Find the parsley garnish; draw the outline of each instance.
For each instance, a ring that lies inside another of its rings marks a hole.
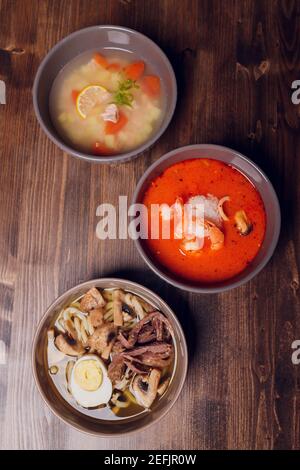
[[[139,86],[136,82],[135,80],[130,79],[126,79],[123,81],[119,81],[119,85],[118,89],[115,93],[114,96],[114,100],[113,102],[118,105],[125,105],[131,107],[132,107],[132,102],[134,98],[133,93],[132,95],[131,90],[135,88],[139,88]]]

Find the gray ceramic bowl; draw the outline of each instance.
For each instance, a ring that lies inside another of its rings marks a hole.
[[[255,258],[249,266],[241,273],[235,277],[220,283],[210,284],[205,284],[193,283],[180,279],[160,265],[150,256],[141,239],[134,240],[141,256],[151,269],[163,279],[173,285],[182,289],[199,293],[216,293],[225,291],[242,285],[247,282],[260,272],[270,259],[273,253],[279,238],[281,220],[280,209],[277,197],[272,184],[262,170],[250,160],[236,151],[226,147],[216,145],[204,144],[198,145],[192,145],[176,149],[163,156],[151,165],[144,174],[138,184],[133,199],[132,203],[141,203],[145,192],[151,182],[167,168],[175,163],[189,159],[202,158],[212,158],[229,164],[241,171],[255,186],[262,198],[265,208],[267,216],[267,221],[265,237],[260,250]]]
[[[86,282],[76,286],[63,294],[49,307],[38,325],[33,344],[32,355],[33,374],[38,388],[44,401],[54,413],[58,417],[68,424],[83,432],[104,437],[116,437],[143,429],[158,421],[169,411],[176,401],[183,387],[187,371],[188,359],[187,347],[183,331],[175,315],[168,305],[158,296],[148,289],[134,282],[115,278],[103,278]],[[175,340],[176,358],[174,375],[166,393],[158,402],[153,405],[151,412],[119,421],[111,421],[96,419],[79,412],[64,400],[55,387],[49,375],[46,355],[47,331],[51,325],[54,317],[65,307],[92,287],[107,288],[120,288],[136,294],[147,301],[166,315],[173,327]]]
[[[39,66],[35,79],[33,89],[33,100],[36,116],[42,128],[51,140],[61,149],[69,154],[84,160],[101,163],[123,162],[133,158],[147,149],[163,134],[169,124],[175,109],[177,98],[177,88],[175,76],[171,65],[165,54],[152,40],[140,33],[125,27],[103,25],[90,27],[75,32],[66,37],[53,47]],[[49,96],[53,82],[60,71],[68,62],[83,52],[97,49],[102,50],[109,49],[121,49],[135,54],[147,63],[151,64],[154,73],[160,76],[166,101],[166,113],[160,126],[152,137],[142,145],[131,151],[122,154],[106,157],[91,155],[77,150],[66,144],[56,130],[52,123],[49,112]]]

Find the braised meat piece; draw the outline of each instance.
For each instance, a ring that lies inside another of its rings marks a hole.
[[[144,326],[138,337],[138,343],[141,344],[147,343],[153,341],[157,338],[157,334],[155,330],[154,326],[149,324],[149,325]]]
[[[155,367],[160,369],[166,367],[171,364],[174,354],[174,349],[172,345],[167,343],[158,342],[145,346],[136,348],[132,350],[121,353],[125,359],[129,361],[133,361],[137,363],[142,364],[145,366]]]
[[[125,370],[125,364],[124,359],[120,354],[116,354],[115,356],[114,354],[112,361],[109,365],[108,370],[108,375],[111,380],[113,383],[117,382],[121,380],[124,374]]]
[[[81,310],[88,312],[93,309],[96,309],[100,307],[104,307],[106,303],[105,299],[102,296],[102,295],[97,288],[91,288],[83,297],[80,302],[80,306]]]
[[[103,325],[104,321],[104,313],[103,308],[100,308],[100,307],[90,311],[89,316],[90,321],[93,327],[96,328]]]
[[[172,327],[166,317],[159,312],[155,311],[148,314],[133,327],[127,337],[121,332],[119,333],[118,338],[124,347],[127,349],[133,348],[137,343],[143,343],[156,339],[163,342],[164,338],[168,339],[173,331]],[[151,333],[151,339],[147,339],[151,327],[156,333],[152,335],[152,330]]]
[[[112,346],[117,334],[117,330],[114,325],[109,323],[106,323],[101,326],[95,329],[94,333],[88,339],[88,345],[90,348],[90,352],[96,352],[101,355],[105,352],[107,356],[108,347]]]
[[[113,347],[112,348],[112,352],[113,354],[117,354],[123,352],[125,349],[121,342],[117,339],[114,343]]]
[[[122,357],[125,363],[133,372],[138,373],[147,373],[150,367],[155,367],[161,369],[170,365],[173,359],[174,355],[174,349],[172,345],[168,343],[156,342],[149,345],[142,346],[134,349],[124,351],[118,354],[118,356]]]

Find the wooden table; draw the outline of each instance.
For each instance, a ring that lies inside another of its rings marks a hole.
[[[300,108],[291,103],[291,83],[300,77],[300,2],[267,0],[158,0],[66,1],[0,0],[0,79],[6,82],[8,104],[0,106],[0,215],[0,341],[6,348],[6,364],[0,365],[0,444],[2,448],[32,449],[228,449],[300,449],[300,367],[291,363],[291,342],[300,337],[299,283],[300,199],[299,182],[300,160]],[[141,282],[161,295],[176,311],[185,331],[190,351],[190,368],[182,395],[172,410],[157,427],[128,438],[105,440],[84,435],[64,425],[46,408],[36,389],[31,372],[31,344],[37,323],[54,298],[78,282],[104,276],[116,275]],[[259,275],[245,286],[220,295],[194,295],[180,291],[165,283],[150,271],[139,257],[131,240],[102,242],[96,236],[96,208],[102,202],[117,203],[119,194],[131,196],[138,180],[149,165],[167,151],[186,144],[206,142],[228,145],[246,154],[265,170],[274,184],[281,202],[283,217],[281,238],[273,259]],[[175,69],[179,87],[179,98],[175,117],[165,134],[151,150],[132,162],[116,166],[100,166],[79,161],[63,153],[51,143],[39,127],[33,111],[31,90],[35,73],[42,58],[57,41],[75,30],[95,24],[120,24],[139,30],[157,42],[168,55]]]

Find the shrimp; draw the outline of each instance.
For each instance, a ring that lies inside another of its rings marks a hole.
[[[181,248],[185,251],[190,252],[199,251],[203,246],[203,242],[198,238],[194,237],[194,240],[184,239],[181,245]]]
[[[190,216],[187,221],[183,221],[184,209],[183,200],[181,197],[177,197],[175,202],[171,208],[166,205],[162,205],[161,212],[162,218],[165,220],[169,220],[174,219],[174,238],[183,240],[180,246],[183,251],[191,253],[192,252],[197,252],[203,248],[203,241],[205,236],[209,237],[211,244],[211,249],[215,251],[221,249],[224,245],[224,234],[220,228],[216,224],[209,220],[197,220],[193,212]],[[224,202],[229,200],[229,196],[224,196],[218,203],[217,208],[221,214],[217,213],[217,216],[224,220],[228,220],[227,216],[224,213],[222,206]],[[190,198],[192,205],[198,204],[203,203],[202,196]],[[213,197],[206,197],[212,204]]]
[[[221,249],[224,245],[224,234],[216,225],[211,222],[205,221],[205,226],[208,231],[208,237],[210,238],[211,244],[211,249],[216,251],[217,250]]]

